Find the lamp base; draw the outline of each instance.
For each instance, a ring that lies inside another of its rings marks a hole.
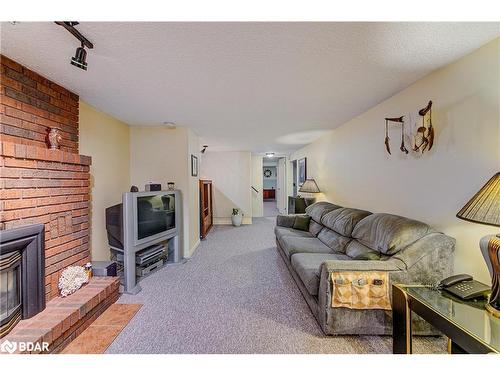
[[[489,303],[485,305],[486,310],[495,317],[500,318],[500,310],[497,309],[492,306]]]
[[[485,237],[480,244],[483,255],[488,264],[488,268],[491,274],[492,280],[492,284],[491,288],[492,290],[489,302],[486,306],[486,310],[496,317],[500,317],[500,264],[499,260],[500,242],[500,234],[493,236],[489,236],[487,243]],[[488,255],[488,258],[485,256]]]

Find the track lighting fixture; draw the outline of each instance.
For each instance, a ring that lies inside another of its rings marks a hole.
[[[201,146],[203,147],[201,151],[202,155],[203,154],[205,153],[208,146],[209,145],[205,145]]]
[[[80,41],[81,47],[76,48],[75,56],[71,58],[70,63],[75,66],[83,70],[87,70],[87,65],[86,59],[87,53],[85,47],[89,49],[93,49],[93,44],[80,33],[75,27],[79,23],[75,21],[56,21],[55,23],[63,27],[67,30]]]
[[[82,46],[77,48],[76,50],[75,57],[71,57],[71,64],[86,71],[87,70],[86,53],[83,43]]]

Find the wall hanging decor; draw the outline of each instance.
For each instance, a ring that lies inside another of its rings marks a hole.
[[[300,186],[304,183],[307,178],[307,158],[305,157],[303,158],[298,160],[298,185]]]
[[[431,150],[433,146],[434,140],[434,129],[432,123],[432,101],[429,101],[427,106],[419,110],[418,114],[422,117],[422,125],[418,127],[412,141],[412,147],[413,151],[423,153],[427,150]]]
[[[191,176],[196,177],[198,176],[198,160],[197,156],[193,155],[191,155]]]
[[[404,116],[399,116],[401,117],[385,118],[386,124],[385,139],[384,144],[385,142],[386,151],[390,154],[391,154],[390,143],[390,139],[388,134],[389,122],[393,122],[396,123],[401,126],[401,142],[400,149],[403,153],[408,154],[409,152],[405,145],[404,132]]]
[[[418,115],[422,117],[422,122],[421,126],[417,126],[417,122],[415,122],[415,128],[407,135],[411,142],[411,150],[418,153],[418,152],[422,153],[432,149],[434,143],[435,135],[432,120],[432,101],[429,101],[426,107],[423,108],[418,111]],[[391,151],[389,133],[389,124],[394,123],[401,127],[401,139],[400,150],[405,154],[410,153],[405,144],[405,116],[401,116],[399,117],[385,117],[385,139],[384,141],[386,150],[391,156]],[[410,113],[410,129],[412,122],[412,116]]]

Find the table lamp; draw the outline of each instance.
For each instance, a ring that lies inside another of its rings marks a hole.
[[[320,193],[320,190],[314,179],[306,179],[304,183],[300,186],[299,191],[299,192],[308,193]]]
[[[305,213],[305,208],[315,202],[314,193],[320,193],[320,190],[314,179],[306,179],[299,189],[299,193],[311,193],[309,198],[299,196],[295,197],[295,213]]]
[[[489,225],[500,226],[500,172],[497,172],[472,198],[457,214],[458,218],[469,221]],[[500,241],[500,234],[495,235],[488,235],[482,238],[480,242],[480,248],[489,270],[492,280],[492,292],[486,308],[489,312],[495,316],[500,317],[500,265],[499,261]]]

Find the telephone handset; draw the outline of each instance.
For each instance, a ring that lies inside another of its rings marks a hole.
[[[464,300],[472,299],[473,298],[484,297],[486,293],[490,291],[490,287],[480,282],[473,280],[472,276],[465,274],[459,274],[443,279],[438,286],[438,289],[442,289]]]

